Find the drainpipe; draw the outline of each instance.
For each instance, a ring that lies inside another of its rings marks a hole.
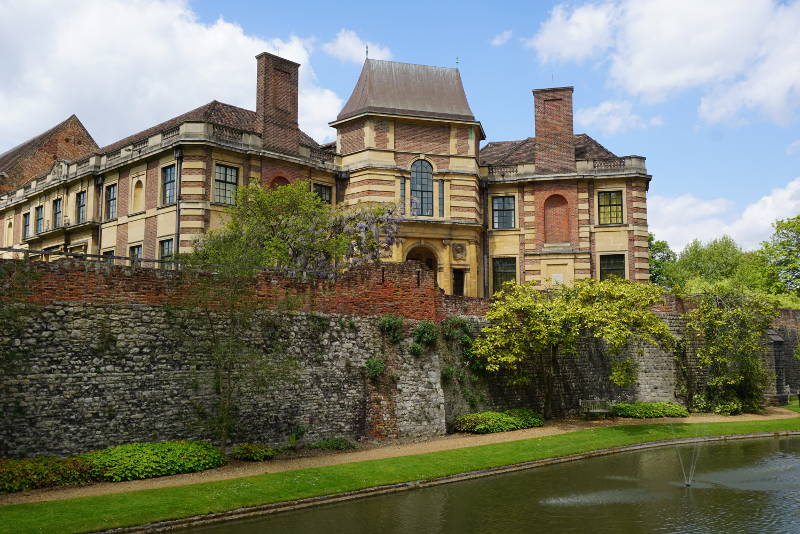
[[[490,297],[489,292],[489,269],[488,265],[489,259],[488,234],[488,213],[489,209],[488,202],[488,180],[482,179],[478,182],[482,192],[483,204],[483,227],[484,231],[483,238],[483,263],[484,293],[484,297]]]
[[[174,152],[174,156],[176,160],[176,170],[175,185],[176,189],[175,193],[176,213],[175,234],[173,246],[173,258],[176,258],[179,253],[180,243],[180,211],[181,189],[181,178],[183,153],[181,148],[177,147]],[[177,269],[177,262],[174,267]]]
[[[97,254],[100,255],[102,254],[101,250],[102,246],[102,238],[103,206],[103,191],[104,175],[99,175],[95,176],[95,186],[99,191],[99,203],[98,214],[99,222],[97,244]],[[63,206],[62,208],[62,218],[63,216]]]

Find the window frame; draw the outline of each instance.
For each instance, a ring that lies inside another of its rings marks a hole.
[[[599,256],[598,263],[598,278],[602,281],[608,278],[608,276],[613,275],[621,279],[627,279],[626,270],[627,265],[626,254],[622,253],[623,254],[603,254]],[[606,265],[604,267],[604,259],[608,265],[608,263],[611,259],[621,260],[621,267],[618,265],[610,267]],[[615,272],[621,272],[622,276],[618,276]]]
[[[433,192],[433,166],[427,160],[419,159],[412,163],[411,168],[411,187],[412,211],[414,208],[413,201],[416,197],[418,204],[416,211],[416,216],[421,217],[434,217]],[[425,169],[425,165],[429,170]]]
[[[320,183],[313,183],[313,189],[314,193],[324,202],[332,205],[332,198],[333,188],[332,186]],[[322,191],[327,193],[327,200],[320,192]]]
[[[226,205],[235,205],[235,199],[236,191],[239,186],[239,180],[241,172],[241,168],[237,166],[220,163],[215,163],[214,173],[213,200],[214,203]],[[227,170],[235,171],[235,182],[228,180],[228,175]],[[222,175],[226,180],[220,180],[220,176],[219,169],[226,169]],[[223,183],[227,186],[224,191],[220,190]],[[220,196],[220,193],[224,193],[224,197]]]
[[[44,230],[44,205],[39,205],[34,208],[35,218],[35,222],[34,231],[36,235],[41,234]]]
[[[174,256],[174,238],[168,238],[170,239],[159,240],[159,260],[171,260]],[[172,263],[160,263],[159,268],[163,270],[171,270],[173,265]],[[166,243],[169,243],[169,254],[164,254],[165,250],[164,249]]]
[[[492,258],[492,294],[493,294],[502,289],[503,284],[507,281],[513,281],[517,284],[517,267],[516,263],[517,258],[512,256],[513,257],[496,257]],[[504,263],[506,267],[511,266],[513,267],[513,271],[505,269],[498,269],[498,265]],[[506,275],[513,272],[513,278]]]
[[[30,237],[30,212],[22,213],[22,239],[26,239]]]
[[[491,196],[492,206],[492,229],[513,229],[517,228],[516,219],[516,197],[512,195]],[[499,208],[497,208],[495,202],[501,200],[503,205]],[[511,207],[504,206],[509,199],[511,203]],[[500,225],[503,223],[511,225],[509,226]],[[502,215],[502,219],[498,218],[498,215]]]
[[[112,248],[110,249],[106,249],[101,252],[101,256],[111,256],[111,257],[115,256],[115,250],[116,249]],[[113,258],[109,259],[101,258],[101,260],[111,264],[115,263],[114,262]]]
[[[86,190],[76,192],[76,204],[75,208],[76,212],[76,224],[82,224],[86,222]]]
[[[105,207],[105,220],[107,221],[112,220],[117,218],[117,210],[118,190],[117,183],[115,183],[106,185],[105,190],[105,197],[104,201]]]
[[[453,274],[452,279],[452,295],[457,296],[464,296],[466,277],[466,270],[462,268],[453,268],[452,270]],[[457,272],[460,276],[460,284],[457,284]]]
[[[624,216],[625,206],[624,191],[621,189],[609,189],[607,190],[601,190],[597,191],[597,222],[598,226],[608,226],[624,224]],[[601,201],[604,195],[612,195],[616,193],[619,197],[619,203],[612,203],[602,204]],[[602,222],[604,217],[603,208],[609,208],[607,214],[604,214],[610,219],[606,222]],[[618,206],[618,220],[611,211]],[[616,220],[611,221],[612,218]]]
[[[168,205],[176,202],[176,166],[174,163],[161,168],[161,194],[162,206]],[[171,180],[166,179],[171,175]]]
[[[62,198],[52,200],[53,220],[53,229],[60,228],[62,225],[62,213],[63,207]]]
[[[142,244],[135,245],[129,246],[129,257],[133,259],[130,260],[130,267],[142,267]]]

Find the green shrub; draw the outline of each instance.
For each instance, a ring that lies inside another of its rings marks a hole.
[[[269,460],[278,452],[268,447],[250,443],[244,443],[236,446],[233,452],[234,457],[239,460],[248,461],[257,461],[259,462]]]
[[[420,344],[431,345],[436,343],[438,336],[438,327],[434,322],[427,320],[421,320],[413,330],[412,335],[416,342]]]
[[[715,414],[728,416],[733,415],[737,415],[742,413],[742,402],[738,399],[734,398],[727,401],[720,401],[714,406],[713,410]]]
[[[378,329],[387,335],[391,344],[396,344],[403,340],[403,331],[405,322],[403,317],[399,315],[385,315],[380,318],[377,323]]]
[[[628,403],[619,403],[615,405],[616,416],[632,418],[648,418],[671,417],[688,417],[688,411],[683,407],[671,402],[644,402],[640,401],[632,404]]]
[[[452,365],[448,365],[441,371],[442,379],[447,382],[452,381],[456,374],[456,369]]]
[[[418,343],[415,342],[410,346],[409,351],[413,356],[417,357],[421,356],[424,352],[424,347]]]
[[[454,432],[464,432],[482,434],[502,432],[535,427],[542,426],[544,423],[543,417],[529,409],[516,409],[500,413],[492,411],[465,415],[458,418],[454,421],[453,428]]]
[[[91,463],[81,456],[75,456],[68,458],[59,458],[52,456],[42,456],[30,459],[12,460],[0,459],[0,493],[10,493],[54,486],[82,484],[98,480],[92,471]]]
[[[370,379],[375,380],[382,375],[383,375],[386,369],[386,359],[384,355],[379,355],[374,357],[367,360],[365,364],[366,372]]]
[[[454,316],[450,315],[443,319],[440,324],[442,336],[448,342],[453,341],[461,333],[466,331],[469,326],[468,322],[465,317]]]
[[[122,481],[151,478],[161,476],[200,471],[223,466],[226,461],[220,451],[209,443],[197,441],[171,441],[158,443],[132,443],[82,455],[92,464],[93,473],[101,480],[110,481]]]
[[[346,438],[342,437],[329,437],[307,446],[307,448],[312,449],[335,450],[343,451],[346,450],[352,450],[356,448],[355,444]]]

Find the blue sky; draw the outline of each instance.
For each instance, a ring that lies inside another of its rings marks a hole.
[[[333,139],[328,126],[349,96],[363,64],[365,44],[370,45],[370,57],[441,66],[459,66],[471,108],[488,135],[487,141],[520,139],[534,135],[532,88],[574,85],[575,131],[589,134],[617,155],[644,155],[653,178],[649,195],[650,230],[678,249],[694,237],[706,240],[728,233],[749,249],[771,235],[771,221],[800,214],[800,0],[781,3],[767,0],[686,2],[653,0],[581,2],[478,2],[378,4],[359,2],[316,3],[155,0],[99,0],[0,2],[0,134],[0,153],[75,113],[102,146],[214,99],[252,109],[255,101],[255,53],[266,50],[301,62],[301,127],[319,141]]]

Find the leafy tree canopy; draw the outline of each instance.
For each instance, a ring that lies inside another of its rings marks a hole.
[[[650,282],[664,287],[667,282],[667,275],[666,270],[670,264],[674,263],[677,259],[677,254],[671,249],[666,241],[662,240],[656,240],[653,234],[649,232],[648,237],[650,276]]]
[[[798,216],[784,220],[777,220],[773,225],[775,232],[769,240],[762,243],[763,255],[768,263],[775,271],[782,284],[789,290],[800,293],[800,214]]]

